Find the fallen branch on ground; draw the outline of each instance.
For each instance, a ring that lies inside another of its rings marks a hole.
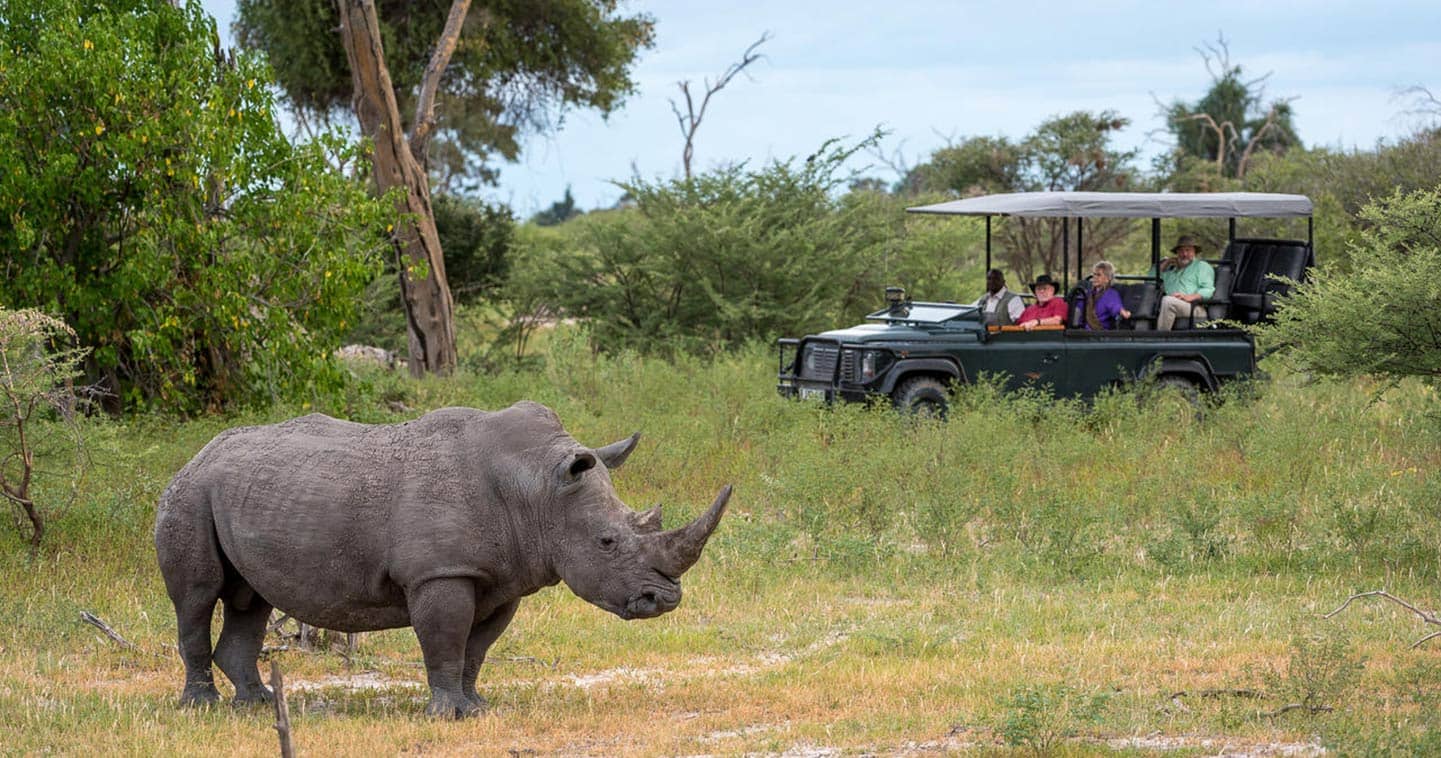
[[[1413,612],[1426,623],[1441,626],[1441,618],[1434,612],[1429,612],[1422,610],[1410,603],[1383,590],[1372,591],[1353,594],[1338,608],[1326,614],[1322,618],[1329,619],[1343,611],[1354,601],[1360,598],[1375,596],[1384,598],[1396,603]],[[1431,639],[1441,637],[1441,630],[1422,637],[1411,645],[1409,649],[1414,649]]]
[[[87,611],[82,611],[80,617],[82,621],[97,628],[113,641],[127,649],[136,649],[135,645],[125,639],[106,623],[93,614]]]

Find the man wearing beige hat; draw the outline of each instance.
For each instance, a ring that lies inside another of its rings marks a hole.
[[[1177,318],[1199,319],[1205,317],[1206,311],[1199,303],[1215,294],[1215,275],[1212,266],[1205,261],[1197,259],[1197,246],[1193,237],[1184,234],[1172,249],[1173,256],[1160,261],[1160,276],[1165,294],[1161,301],[1156,328],[1160,330],[1171,330]]]

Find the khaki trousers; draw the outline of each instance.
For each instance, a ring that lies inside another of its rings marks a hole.
[[[1158,330],[1172,330],[1176,318],[1193,318],[1193,324],[1195,319],[1202,318],[1206,315],[1205,309],[1198,305],[1193,304],[1170,295],[1166,295],[1162,298],[1156,326]]]

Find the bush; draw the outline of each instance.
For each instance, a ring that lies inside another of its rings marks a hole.
[[[1364,207],[1359,217],[1368,225],[1350,251],[1353,269],[1347,273],[1334,263],[1313,271],[1311,281],[1297,288],[1280,304],[1275,325],[1259,330],[1263,340],[1288,349],[1287,356],[1302,369],[1319,375],[1352,376],[1368,374],[1393,379],[1415,376],[1434,383],[1441,378],[1441,317],[1435,305],[1441,301],[1441,282],[1433,274],[1441,264],[1441,189],[1402,194],[1399,190],[1389,197]]]
[[[739,165],[689,179],[652,183],[638,179],[624,185],[637,204],[631,209],[590,214],[566,224],[567,239],[528,234],[517,254],[516,270],[506,294],[517,303],[545,303],[555,311],[591,321],[593,344],[601,350],[633,349],[648,353],[706,353],[756,340],[836,326],[838,321],[854,320],[878,306],[884,285],[901,284],[920,297],[956,297],[959,253],[975,254],[976,229],[926,218],[906,218],[901,200],[875,192],[835,193],[844,183],[840,164],[859,147],[843,148],[831,143],[803,162],[777,162],[757,171]],[[541,259],[558,266],[541,276],[524,258]]]
[[[0,17],[26,21],[0,24],[0,207],[0,260],[8,279],[0,303],[61,316],[91,350],[85,372],[111,394],[110,409],[146,407],[188,411],[309,394],[340,379],[329,354],[355,313],[356,294],[376,273],[390,205],[369,197],[363,187],[330,166],[327,151],[342,163],[356,159],[338,135],[322,135],[317,143],[292,145],[275,122],[269,75],[262,60],[252,55],[217,60],[214,24],[196,2],[181,9],[154,2],[99,3],[82,0],[5,0]]]
[[[72,386],[85,351],[74,346],[75,333],[64,323],[32,310],[11,311],[0,308],[0,494],[0,498],[13,506],[14,524],[33,554],[41,545],[48,521],[60,514],[75,496],[84,468],[78,428],[75,423],[76,399]]]

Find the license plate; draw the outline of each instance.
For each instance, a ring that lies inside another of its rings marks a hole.
[[[825,391],[820,389],[808,388],[799,388],[799,394],[800,398],[806,400],[825,400]]]

